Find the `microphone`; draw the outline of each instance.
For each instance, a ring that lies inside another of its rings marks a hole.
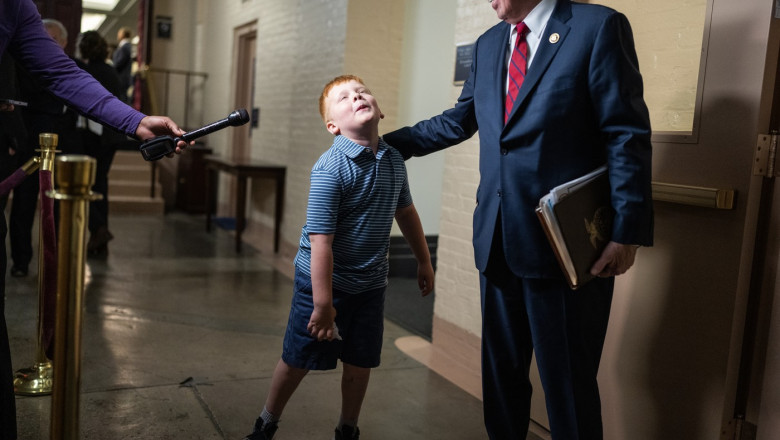
[[[188,143],[193,140],[229,126],[238,126],[246,124],[250,119],[249,115],[246,109],[239,109],[234,111],[226,118],[212,123],[174,138],[170,136],[159,136],[146,141],[139,147],[144,159],[148,161],[155,161],[174,152],[178,142],[181,141]]]

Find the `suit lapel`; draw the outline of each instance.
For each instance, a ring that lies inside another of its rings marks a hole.
[[[522,85],[520,89],[511,114],[510,115],[510,120],[514,118],[518,108],[522,105],[529,95],[531,91],[535,88],[557,53],[559,49],[565,42],[566,37],[570,30],[569,26],[564,23],[571,17],[571,6],[569,1],[559,1],[558,5],[549,20],[546,27],[535,56]],[[504,68],[504,75],[506,75],[506,68]]]

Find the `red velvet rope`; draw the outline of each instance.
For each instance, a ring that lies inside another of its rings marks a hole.
[[[53,188],[51,171],[40,170],[39,174],[41,207],[40,211],[41,233],[44,266],[42,271],[39,267],[39,276],[43,276],[43,292],[41,296],[43,303],[43,341],[40,341],[51,359],[55,323],[57,278],[57,244],[54,214],[54,200],[46,194]]]
[[[8,195],[12,189],[22,182],[27,175],[23,169],[19,168],[11,175],[0,183],[0,198]]]

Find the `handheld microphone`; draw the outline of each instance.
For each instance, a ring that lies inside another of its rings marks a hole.
[[[238,126],[246,124],[250,119],[249,115],[246,109],[239,109],[234,111],[226,118],[189,132],[175,138],[170,136],[159,136],[146,141],[139,147],[144,159],[148,161],[156,161],[174,152],[179,141],[183,141],[187,143],[193,140],[229,126]]]

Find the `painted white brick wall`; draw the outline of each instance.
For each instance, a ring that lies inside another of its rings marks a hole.
[[[481,324],[479,276],[474,264],[472,240],[472,217],[476,201],[476,191],[479,183],[478,160],[479,144],[475,135],[471,140],[445,151],[445,163],[438,254],[436,300],[434,312],[437,317],[449,322],[475,335],[481,335]],[[472,42],[487,29],[499,21],[488,2],[481,0],[458,0],[457,5],[454,41],[458,43]],[[452,102],[456,101],[462,87],[452,86]]]
[[[287,165],[287,174],[282,241],[297,244],[305,219],[311,165],[332,144],[332,136],[326,131],[318,111],[318,98],[324,85],[339,74],[352,73],[363,77],[377,96],[386,117],[381,127],[384,132],[397,125],[397,92],[405,1],[361,0],[304,0],[280,2],[268,0],[218,1],[159,0],[161,10],[175,8],[194,8],[195,30],[191,39],[196,44],[174,43],[175,49],[189,52],[194,62],[192,68],[209,74],[205,95],[204,120],[211,121],[223,118],[231,109],[233,86],[233,29],[256,22],[257,50],[254,105],[260,108],[259,128],[252,133],[251,157]],[[253,182],[250,221],[271,225],[274,206],[266,182]],[[209,135],[209,143],[217,153],[228,154],[228,129]],[[188,26],[177,17],[173,27]],[[380,26],[372,17],[383,17]],[[381,38],[374,36],[378,26]]]
[[[317,99],[323,85],[338,74],[353,73],[364,78],[375,94],[386,117],[379,129],[384,132],[394,129],[398,119],[398,96],[405,1],[361,0],[303,0],[283,2],[267,0],[219,1],[157,0],[157,9],[175,16],[173,39],[156,52],[157,66],[172,68],[190,68],[210,74],[205,95],[204,120],[209,121],[220,119],[231,110],[233,73],[233,29],[256,21],[257,43],[256,105],[261,109],[260,128],[253,133],[251,157],[285,164],[288,171],[282,239],[296,244],[305,218],[310,168],[318,156],[330,145],[331,137],[324,129],[317,110]],[[636,0],[604,0],[607,4],[627,14],[634,29],[654,125],[674,129],[685,125],[692,108],[703,23],[702,8],[706,0],[662,0],[664,8]],[[476,138],[446,151],[442,189],[437,284],[436,316],[476,335],[481,335],[478,276],[473,262],[472,237],[472,216],[478,182],[478,143]],[[457,0],[453,43],[473,42],[479,35],[499,21],[485,0]],[[688,17],[690,22],[674,22],[676,32],[660,32],[652,26],[660,21],[649,14],[660,9],[675,8],[678,20]],[[273,209],[271,198],[255,196],[252,202],[252,221],[269,224]],[[213,133],[208,141],[220,152],[226,152],[224,145],[229,141],[228,132]],[[461,87],[451,86],[451,103],[457,99]],[[678,75],[669,81],[670,69]],[[689,52],[678,55],[681,47]],[[440,81],[452,81],[450,76]],[[256,194],[268,193],[259,189]]]
[[[376,98],[385,117],[380,125],[380,133],[385,132],[397,127],[398,115],[398,91],[400,79],[401,52],[403,40],[405,1],[362,1],[349,1],[344,72],[358,75],[365,81]]]
[[[657,0],[650,2],[643,0],[600,0],[590,3],[599,3],[613,8],[625,14],[630,21],[634,35],[640,69],[642,73],[646,91],[645,98],[650,111],[652,127],[654,131],[687,131],[692,129],[707,4],[707,0]]]
[[[304,222],[311,166],[331,142],[331,135],[326,131],[318,113],[317,100],[323,84],[343,71],[347,0],[304,0],[285,2],[258,0],[220,2],[200,0],[198,4],[196,46],[200,49],[192,56],[197,60],[195,69],[209,73],[204,120],[210,121],[223,118],[231,110],[233,87],[234,29],[255,22],[257,37],[255,89],[255,106],[260,108],[259,128],[252,133],[251,158],[287,165],[287,174],[282,241],[297,243]],[[274,206],[268,182],[253,182],[250,209],[250,221],[271,225]],[[209,144],[215,148],[215,153],[228,154],[229,132],[225,130],[210,135]],[[188,0],[167,0],[191,5]]]

